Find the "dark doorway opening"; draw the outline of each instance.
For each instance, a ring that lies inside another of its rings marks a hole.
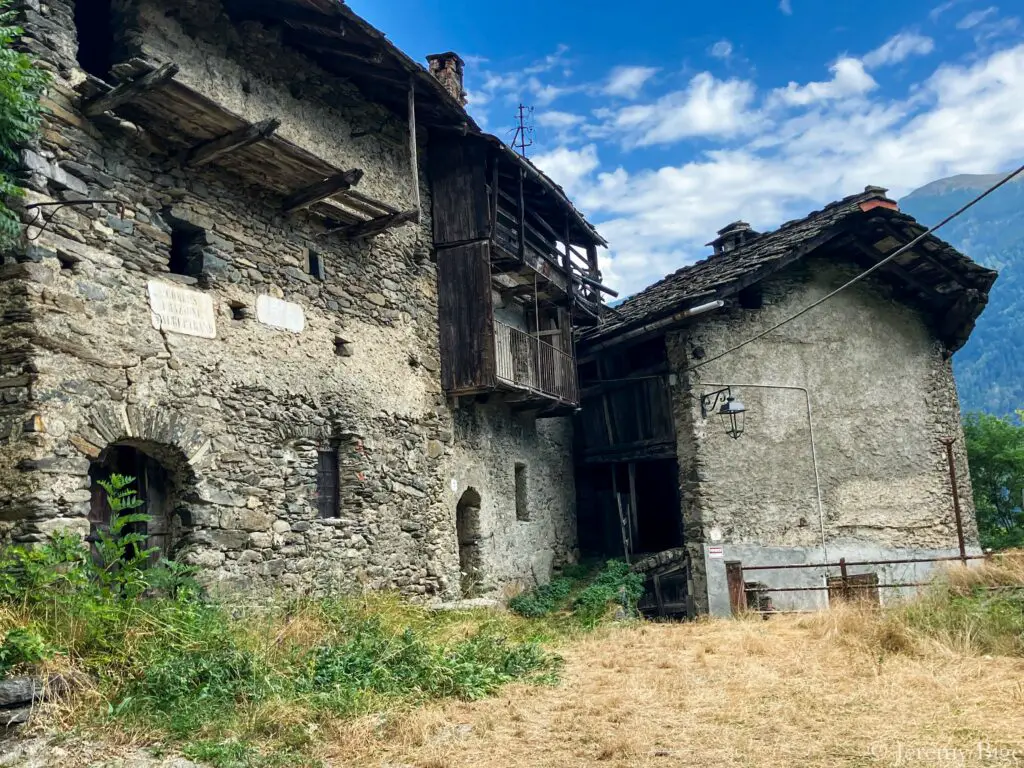
[[[643,461],[585,465],[577,469],[580,494],[578,526],[581,551],[585,554],[603,557],[622,557],[626,549],[633,557],[682,547],[684,542],[680,501],[678,464],[674,458]]]
[[[456,520],[461,576],[461,593],[463,598],[470,598],[479,594],[484,575],[481,542],[482,537],[480,516],[481,496],[474,488],[468,488],[462,495],[457,505]]]
[[[136,478],[130,487],[135,490],[144,506],[132,511],[144,513],[152,519],[147,523],[132,523],[124,530],[147,535],[146,547],[156,547],[159,551],[155,557],[168,555],[175,536],[172,525],[176,500],[175,487],[171,473],[161,462],[139,448],[126,444],[112,445],[90,466],[89,477],[92,496],[90,511],[90,538],[94,537],[100,529],[108,530],[111,522],[112,511],[107,499],[106,492],[99,484],[99,480],[106,480],[115,473]]]
[[[114,40],[111,7],[111,0],[75,0],[74,18],[78,41],[77,60],[82,69],[98,78],[106,80],[114,63],[113,58]]]

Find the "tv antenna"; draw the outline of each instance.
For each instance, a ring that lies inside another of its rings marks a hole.
[[[525,158],[527,155],[526,149],[533,145],[534,128],[532,123],[532,119],[534,108],[526,106],[520,103],[516,117],[517,123],[511,145],[514,150],[518,151],[521,156]]]

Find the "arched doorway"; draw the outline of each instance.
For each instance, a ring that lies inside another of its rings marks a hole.
[[[479,593],[484,577],[481,546],[481,534],[480,511],[482,500],[478,490],[469,487],[462,495],[457,505],[456,520],[461,576],[461,593],[464,598],[473,597]]]
[[[178,499],[179,489],[168,463],[157,458],[161,447],[122,442],[108,446],[90,466],[89,475],[92,496],[90,506],[90,539],[96,535],[98,529],[109,526],[112,512],[104,490],[99,483],[115,473],[136,478],[131,485],[144,505],[137,510],[151,517],[150,522],[129,525],[129,530],[147,535],[147,547],[155,547],[160,551],[153,557],[168,556],[181,526],[181,520],[174,514]]]

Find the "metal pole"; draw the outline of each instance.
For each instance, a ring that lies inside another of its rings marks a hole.
[[[848,587],[848,578],[847,563],[845,557],[841,557],[839,563],[842,585],[842,592],[844,599],[849,598]]]
[[[945,447],[952,492],[954,515],[961,561],[966,565],[967,557],[958,486],[957,481],[955,461],[953,450],[955,438],[948,437],[939,439]]]

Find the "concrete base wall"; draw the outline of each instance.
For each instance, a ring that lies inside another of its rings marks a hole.
[[[941,549],[901,548],[863,542],[829,542],[826,556],[821,547],[806,547],[762,546],[746,543],[723,545],[724,557],[709,561],[708,602],[718,610],[711,611],[715,615],[730,615],[728,586],[725,576],[725,563],[736,560],[747,566],[835,563],[844,557],[848,562],[958,557],[957,547]],[[848,566],[848,575],[876,573],[880,584],[917,583],[930,581],[946,566],[958,564],[952,561],[943,562]],[[798,568],[750,571],[744,573],[745,582],[759,582],[770,588],[827,586],[827,577],[841,575],[838,567],[827,568]],[[828,591],[820,590],[800,592],[769,592],[775,610],[811,610],[827,608],[829,604]],[[919,588],[879,588],[879,595],[882,605],[912,597],[919,592]],[[972,546],[967,554],[980,555],[982,550]]]

